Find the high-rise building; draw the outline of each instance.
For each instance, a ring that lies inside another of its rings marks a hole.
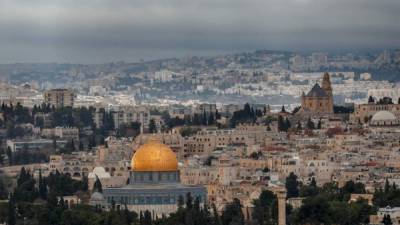
[[[52,89],[44,92],[44,100],[46,104],[50,104],[51,106],[55,106],[56,108],[65,107],[73,107],[75,95],[73,91],[69,89]]]

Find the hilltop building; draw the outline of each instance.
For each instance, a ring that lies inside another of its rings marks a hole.
[[[330,80],[330,76],[327,72],[323,75],[322,88],[317,82],[313,87],[307,94],[302,93],[301,100],[301,107],[303,112],[307,113],[328,114],[333,113],[333,97],[331,84]]]
[[[44,92],[44,99],[45,103],[55,107],[57,108],[66,107],[73,107],[75,95],[73,91],[69,89],[52,89]]]

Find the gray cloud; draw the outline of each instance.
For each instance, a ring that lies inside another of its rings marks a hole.
[[[15,62],[79,62],[88,63],[105,62],[118,60],[135,61],[142,58],[147,59],[192,55],[214,54],[237,51],[248,51],[261,48],[291,50],[311,50],[387,48],[399,47],[400,22],[400,0],[222,0],[119,0],[110,1],[102,0],[0,0],[0,63]]]

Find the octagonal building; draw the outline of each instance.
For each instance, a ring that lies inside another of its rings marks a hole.
[[[126,186],[117,188],[105,188],[103,191],[103,201],[99,204],[98,200],[95,205],[100,205],[105,208],[109,208],[113,206],[122,208],[126,205],[128,209],[137,212],[149,210],[154,215],[167,215],[177,210],[178,199],[181,197],[185,198],[189,192],[194,200],[197,196],[203,205],[207,198],[207,190],[202,186],[181,185],[180,180],[180,176],[178,166],[178,162],[175,153],[166,145],[154,139],[150,139],[148,142],[138,148],[131,161],[131,168],[129,182]]]

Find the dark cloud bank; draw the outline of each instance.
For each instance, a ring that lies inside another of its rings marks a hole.
[[[23,62],[50,62],[97,63],[121,60],[130,61],[159,58],[217,54],[229,52],[248,51],[259,49],[276,49],[302,51],[313,50],[361,49],[400,48],[400,0],[221,0],[172,0],[168,1],[134,0],[111,1],[99,0],[0,0],[0,63]]]

